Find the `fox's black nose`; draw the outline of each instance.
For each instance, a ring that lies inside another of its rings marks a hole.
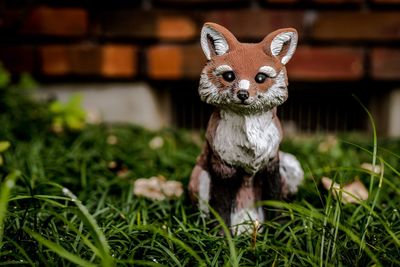
[[[241,100],[243,101],[249,98],[249,94],[247,90],[239,90],[237,93],[237,97]]]

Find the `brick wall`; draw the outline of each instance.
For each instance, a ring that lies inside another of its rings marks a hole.
[[[0,60],[14,73],[28,71],[44,82],[93,80],[108,81],[166,81],[179,83],[183,80],[196,82],[205,60],[199,45],[199,32],[204,22],[211,21],[224,25],[234,33],[240,41],[258,42],[268,33],[280,27],[295,27],[299,32],[300,37],[298,50],[288,66],[290,81],[295,85],[323,88],[329,84],[335,83],[371,92],[378,83],[385,88],[399,87],[400,75],[400,0],[211,0],[144,0],[88,1],[5,0],[0,6]]]

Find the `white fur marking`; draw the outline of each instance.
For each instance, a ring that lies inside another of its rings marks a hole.
[[[211,104],[217,104],[222,103],[225,99],[226,95],[225,97],[224,93],[218,91],[217,87],[212,83],[208,77],[208,75],[203,69],[203,72],[201,73],[199,89],[199,92],[201,100]]]
[[[218,55],[222,55],[226,53],[229,49],[229,46],[226,40],[219,32],[212,28],[208,26],[203,26],[201,33],[201,46],[205,55],[208,60],[211,60],[211,48],[209,46],[208,36],[210,36],[214,45],[215,49],[215,53]]]
[[[244,80],[240,80],[239,85],[239,89],[248,90],[250,87],[250,82],[248,80],[242,79]]]
[[[266,74],[267,76],[272,78],[276,77],[277,73],[276,73],[275,69],[270,66],[262,66],[261,68],[260,66],[259,72]]]
[[[223,161],[231,165],[241,167],[250,174],[256,173],[272,158],[276,156],[281,138],[279,130],[273,121],[273,113],[270,111],[264,113],[252,115],[241,115],[222,110],[220,113],[221,119],[217,128],[214,141],[214,148]]]
[[[288,42],[290,39],[290,45],[288,50],[286,54],[282,57],[281,62],[281,63],[285,65],[291,58],[295,51],[297,45],[298,37],[296,33],[294,32],[283,32],[279,34],[272,40],[270,48],[272,55],[277,56],[281,53],[284,43]]]
[[[254,208],[256,207],[250,207],[252,208],[247,208],[238,210],[233,213],[231,213],[231,218],[232,232],[237,235],[239,235],[243,233],[250,233],[253,231],[254,227],[254,221],[263,222],[264,220],[264,215],[262,209],[262,207]]]
[[[228,65],[223,65],[219,66],[215,69],[214,74],[217,76],[222,74],[227,71],[232,71],[233,69]]]
[[[201,215],[205,216],[208,215],[209,211],[208,202],[209,202],[210,194],[210,177],[207,171],[202,170],[199,176],[199,207],[200,211],[204,214]]]

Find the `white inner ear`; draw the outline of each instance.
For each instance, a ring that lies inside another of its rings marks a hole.
[[[282,56],[281,61],[281,63],[285,65],[291,58],[295,51],[297,44],[298,38],[296,33],[294,32],[283,32],[279,34],[272,40],[271,45],[271,51],[272,55],[277,56],[282,52],[283,46],[285,43],[290,41],[290,45],[288,50],[286,54]]]
[[[208,61],[209,60],[211,59],[211,50],[214,50],[215,54],[218,55],[222,55],[226,53],[229,49],[229,46],[225,38],[218,32],[212,28],[207,26],[202,27],[201,36],[201,46],[204,53]],[[214,45],[214,47],[210,47],[208,37],[210,37]]]

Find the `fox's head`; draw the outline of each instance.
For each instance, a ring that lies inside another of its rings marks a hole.
[[[288,85],[285,65],[291,58],[295,51],[298,38],[296,30],[291,28],[281,29],[273,32],[266,36],[260,43],[252,44],[239,42],[226,28],[214,23],[206,23],[203,27],[201,33],[201,46],[208,61],[201,74],[199,92],[202,100],[219,108],[243,114],[251,114],[269,110],[283,103],[288,97],[287,85]]]

